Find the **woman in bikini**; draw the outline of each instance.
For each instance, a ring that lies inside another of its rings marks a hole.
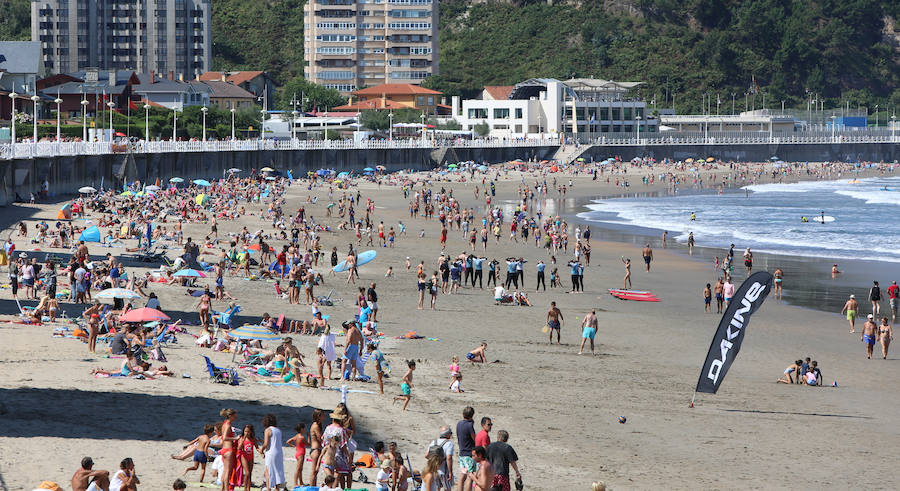
[[[199,309],[200,318],[202,326],[205,328],[209,325],[209,313],[211,305],[211,300],[208,293],[204,292],[199,301],[197,305]]]
[[[783,293],[783,278],[784,274],[782,268],[777,268],[773,274],[774,278],[775,290],[775,298],[781,298]]]
[[[321,409],[314,409],[312,416],[312,421],[309,430],[310,455],[307,461],[312,463],[312,468],[309,485],[315,487],[318,473],[318,461],[322,448],[322,424],[325,414]]]
[[[225,419],[222,423],[222,447],[219,452],[223,458],[223,467],[220,479],[222,483],[221,491],[227,491],[233,488],[229,484],[231,475],[235,465],[236,460],[235,447],[235,441],[238,439],[233,435],[232,426],[237,418],[237,412],[233,409],[229,408],[221,410],[220,415]]]
[[[880,324],[878,334],[882,347],[883,359],[886,359],[888,352],[890,343],[893,338],[892,327],[889,325],[887,317],[883,317],[881,325]]]

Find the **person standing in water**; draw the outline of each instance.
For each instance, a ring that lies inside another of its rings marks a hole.
[[[775,294],[775,298],[781,299],[783,294],[783,278],[784,274],[782,268],[777,268],[773,274],[774,278]]]
[[[689,232],[687,243],[689,250],[689,255],[693,255],[694,241],[694,237],[693,232]]]

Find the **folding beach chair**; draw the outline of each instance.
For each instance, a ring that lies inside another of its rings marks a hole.
[[[233,369],[228,369],[215,366],[208,356],[202,355],[205,361],[210,380],[217,383],[225,383],[231,385],[239,385],[239,378],[237,372]]]

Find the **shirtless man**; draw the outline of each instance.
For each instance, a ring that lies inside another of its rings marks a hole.
[[[855,300],[855,295],[851,294],[848,300],[845,304],[841,311],[842,316],[846,311],[846,317],[849,323],[850,327],[849,332],[853,333],[855,329],[855,321],[857,314],[859,305],[856,299]]]
[[[76,471],[71,479],[72,491],[96,491],[100,490],[105,491],[109,491],[109,471],[101,470],[92,470],[94,463],[90,457],[84,457],[81,462],[81,468]]]
[[[581,355],[586,341],[590,338],[590,346],[592,354],[594,353],[594,340],[598,327],[598,321],[595,310],[593,310],[585,316],[582,323],[583,333],[583,337],[578,354]]]
[[[650,264],[653,258],[653,253],[649,243],[643,248],[642,253],[643,258],[645,262],[646,271],[649,272],[650,270]]]
[[[554,331],[556,331],[557,337],[557,344],[560,345],[560,340],[561,322],[565,320],[560,310],[556,306],[555,300],[553,301],[547,313],[547,324],[549,328],[549,341],[552,345],[552,336]]]
[[[355,321],[346,322],[344,326],[346,330],[346,341],[342,367],[342,376],[341,380],[347,380],[349,375],[349,380],[354,380],[357,370],[356,363],[360,356],[363,342],[363,337]]]
[[[861,331],[861,339],[866,345],[867,358],[871,360],[873,353],[874,345],[879,336],[878,333],[878,328],[874,320],[874,316],[870,313]]]
[[[717,313],[722,313],[723,309],[724,299],[724,285],[721,276],[713,287],[717,306]]]
[[[486,352],[487,343],[482,342],[480,346],[467,353],[466,357],[470,362],[475,363],[486,363]]]
[[[315,334],[324,332],[327,327],[327,322],[322,316],[322,312],[316,312],[316,313],[313,319],[307,327],[306,334],[314,335]]]
[[[472,490],[483,491],[489,491],[492,487],[494,479],[494,470],[487,458],[487,452],[485,448],[481,446],[477,446],[473,450],[472,456],[478,469],[475,473],[469,472],[467,477],[474,485]]]

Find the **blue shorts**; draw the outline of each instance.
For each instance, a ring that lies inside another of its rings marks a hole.
[[[217,287],[222,287],[223,285],[223,281],[224,281],[223,277],[217,277],[215,283]]]
[[[706,297],[705,296],[704,301],[706,305],[710,305],[711,303],[711,297]]]
[[[347,347],[343,358],[355,363],[359,358],[359,346],[355,344]]]
[[[204,464],[208,462],[208,456],[203,452],[199,450],[195,450],[193,454],[193,461],[199,463]]]
[[[584,327],[583,332],[583,338],[594,340],[596,333],[596,329],[592,327]]]
[[[410,385],[406,383],[402,383],[401,386],[401,394],[405,396],[407,396],[411,395],[411,389]]]
[[[561,325],[560,324],[558,321],[548,321],[548,326],[551,330],[552,329],[560,330]]]
[[[864,342],[869,345],[874,345],[876,341],[875,336],[871,335],[864,335],[863,338],[863,342]]]

